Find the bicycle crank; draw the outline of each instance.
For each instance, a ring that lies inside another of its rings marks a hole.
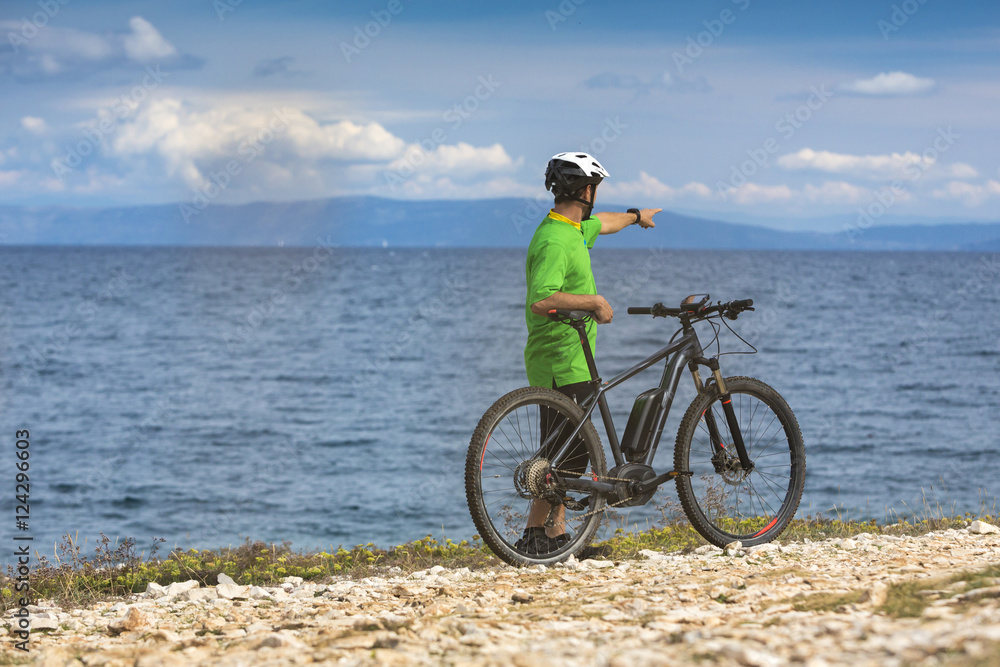
[[[608,471],[607,478],[615,479],[615,491],[607,496],[608,503],[617,506],[637,506],[646,504],[656,492],[656,486],[643,492],[637,489],[639,483],[653,479],[656,475],[654,470],[649,466],[637,463],[626,463]]]

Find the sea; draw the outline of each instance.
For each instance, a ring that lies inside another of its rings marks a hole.
[[[463,469],[470,437],[481,415],[503,394],[524,385],[524,249],[0,247],[0,490],[0,537],[29,536],[37,552],[49,555],[66,534],[88,550],[103,535],[147,548],[159,537],[167,548],[214,548],[261,540],[308,550],[372,543],[385,547],[423,537],[460,541],[475,534],[465,499]],[[673,305],[689,294],[709,293],[713,300],[752,298],[757,308],[730,324],[756,351],[724,328],[716,343],[725,375],[753,375],[781,392],[797,416],[806,443],[807,475],[799,516],[879,520],[996,511],[1000,462],[1000,268],[996,254],[792,252],[643,249],[596,249],[591,252],[598,288],[616,310],[612,323],[598,327],[597,364],[606,380],[663,346],[674,332],[673,320],[627,315],[627,306]],[[642,529],[660,522],[676,494],[669,483],[645,506],[612,516],[611,528]],[[620,435],[635,396],[659,382],[659,367],[646,371],[608,394]],[[655,464],[669,470],[677,425],[695,391],[685,377],[658,449]],[[15,487],[19,451],[27,451],[28,489]],[[716,333],[704,324],[699,333],[707,349]],[[27,450],[16,446],[18,431],[28,431]],[[28,521],[15,523],[22,504],[29,504]]]

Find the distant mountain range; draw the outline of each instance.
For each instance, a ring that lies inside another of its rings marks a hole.
[[[409,201],[353,196],[310,201],[253,203],[241,205],[212,205],[199,209],[187,204],[94,208],[0,206],[0,243],[7,245],[52,245],[311,246],[321,242],[338,246],[441,247],[525,247],[549,204],[528,199]],[[857,227],[855,216],[845,216],[841,231],[825,233],[780,230],[762,226],[718,221],[664,211],[656,216],[656,230],[633,229],[600,240],[601,247],[660,246],[678,248],[803,250],[933,251],[1000,251],[1000,223],[897,224]],[[610,205],[609,210],[624,210]]]

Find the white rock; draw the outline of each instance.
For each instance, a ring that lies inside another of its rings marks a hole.
[[[718,552],[719,548],[714,545],[704,545],[697,548],[693,551],[698,554],[709,554]]]
[[[427,571],[427,575],[438,575],[447,569],[442,566],[436,565],[432,567]]]
[[[876,581],[862,595],[860,602],[865,603],[870,603],[874,607],[879,607],[886,603],[888,591],[888,587],[884,582]]]
[[[29,630],[33,632],[39,630],[59,630],[59,622],[54,618],[41,617],[41,615],[35,615],[30,618]]]
[[[660,561],[665,559],[665,555],[661,552],[648,549],[643,549],[639,551],[639,554],[649,560],[656,561]]]
[[[857,543],[855,540],[848,538],[841,540],[840,545],[844,550],[852,550],[857,548]]]
[[[256,649],[267,648],[289,648],[293,649],[304,650],[308,648],[305,643],[292,635],[284,633],[273,633],[264,637],[254,644]]]
[[[222,584],[239,585],[233,579],[224,573],[220,573],[217,577],[217,584]]]
[[[155,641],[160,641],[170,643],[176,643],[180,641],[179,635],[175,632],[164,629],[159,629],[152,633],[149,638]]]
[[[133,607],[129,609],[123,618],[116,619],[109,624],[108,629],[113,634],[118,634],[129,631],[134,631],[151,625],[151,620],[149,616],[137,608]]]
[[[214,587],[206,587],[204,588],[194,588],[187,590],[176,596],[177,600],[194,601],[201,601],[214,599],[218,597],[218,593]]]
[[[155,582],[149,582],[145,592],[148,597],[155,599],[163,597],[167,595],[167,589],[161,585]]]
[[[588,559],[580,562],[580,569],[602,569],[613,568],[615,564],[613,561],[603,560]],[[541,568],[545,566],[537,566]]]
[[[968,532],[975,534],[989,534],[1000,533],[1000,528],[980,520],[975,520],[968,528]]]
[[[724,549],[724,553],[735,553],[741,551],[743,547],[742,542],[737,540],[726,545]]]
[[[165,595],[169,597],[177,596],[185,591],[200,587],[200,583],[195,580],[189,580],[184,582],[175,582],[166,587],[165,591]]]
[[[747,553],[755,554],[762,553],[778,552],[781,551],[781,546],[773,543],[766,543],[746,548]]]
[[[304,581],[302,577],[294,576],[287,576],[282,579],[282,583],[286,583],[295,586],[301,585]]]
[[[232,584],[219,584],[216,588],[218,596],[225,599],[246,599],[250,597],[250,593],[251,587]]]
[[[251,598],[256,599],[269,599],[273,596],[266,590],[258,586],[251,586],[249,593]]]
[[[580,562],[576,559],[575,555],[571,554],[566,560],[562,562],[557,564],[557,567],[565,568],[571,570],[576,570],[580,569]]]

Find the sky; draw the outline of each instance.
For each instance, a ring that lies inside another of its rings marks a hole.
[[[365,0],[353,2],[234,0],[115,1],[107,0],[4,0],[0,6],[0,205],[108,206],[190,202],[201,205],[368,195],[406,199],[542,197],[544,165],[554,153],[578,149],[596,156],[612,175],[599,189],[599,201],[809,228],[821,216],[870,214],[875,221],[1000,221],[1000,6],[993,0],[946,3],[942,0],[811,2],[744,0],[629,2],[580,0],[465,3],[430,0]]]

